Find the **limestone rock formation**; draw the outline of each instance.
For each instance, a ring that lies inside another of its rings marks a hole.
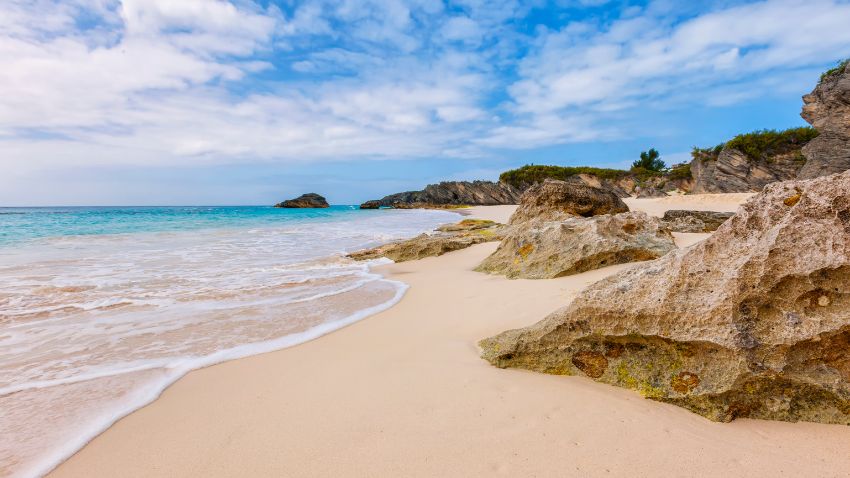
[[[801,116],[819,131],[820,135],[805,146],[802,152],[808,160],[798,175],[802,178],[811,178],[844,171],[850,169],[850,63],[844,63],[842,67],[825,76],[811,93],[803,97],[804,105]]]
[[[734,215],[734,213],[728,212],[700,211],[688,210],[669,210],[664,213],[662,221],[672,232],[697,233],[706,233],[714,231],[728,219]]]
[[[501,225],[492,220],[474,219],[465,219],[457,223],[444,225],[437,228],[437,231],[442,232],[447,232],[451,233],[456,232],[465,232],[496,228],[497,227],[501,227]]]
[[[758,192],[769,183],[794,179],[805,163],[805,159],[799,154],[799,149],[776,155],[764,160],[755,161],[737,149],[724,147],[716,157],[708,156],[696,157],[691,164],[691,172],[694,178],[694,183],[690,192],[695,194],[710,193]]]
[[[675,251],[660,259],[622,271],[585,289],[571,304],[530,327],[508,331],[480,342],[484,357],[498,367],[517,367],[555,374],[578,375],[639,391],[646,397],[679,405],[714,420],[727,421],[740,417],[794,421],[800,420],[850,425],[850,172],[813,179],[773,183],[746,203],[708,239],[686,249]]]
[[[324,197],[315,193],[307,193],[296,198],[284,201],[275,205],[274,207],[283,208],[327,208],[329,205]]]
[[[621,198],[630,197],[638,186],[638,182],[634,177],[628,176],[616,179],[610,179],[602,178],[592,174],[585,173],[572,176],[562,181],[567,183],[592,187],[608,191],[616,195]]]
[[[602,214],[611,214],[629,211],[628,206],[613,192],[584,184],[547,179],[543,182],[533,185],[521,196],[519,206],[510,219],[509,223],[513,225],[529,221],[533,219],[543,221],[553,221],[575,216],[589,217]]]
[[[420,235],[408,240],[392,242],[378,247],[352,253],[347,256],[356,260],[370,260],[385,257],[397,262],[402,262],[440,255],[481,243],[501,240],[504,232],[504,225],[492,221],[480,220],[464,220],[456,224],[442,226],[434,233]]]
[[[653,173],[648,171],[624,170],[578,166],[528,165],[503,172],[500,176],[500,181],[523,191],[547,179],[553,179],[575,184],[582,184],[610,191],[622,198],[638,195],[645,197],[657,197],[672,191],[688,192],[692,186],[692,178],[689,163],[673,164],[668,171]]]
[[[365,202],[359,206],[359,209],[377,209],[381,207],[381,205],[380,201],[374,200],[370,200]]]
[[[509,278],[545,279],[565,276],[616,264],[655,259],[676,248],[671,234],[658,219],[641,212],[629,212],[618,214],[609,214],[585,218],[571,215],[559,221],[536,219],[511,226],[498,249],[477,267],[478,271],[505,275]]]
[[[390,195],[378,200],[367,201],[364,205],[372,206],[375,202],[380,206],[402,208],[447,205],[494,205],[517,204],[521,191],[507,184],[488,181],[455,181],[428,185],[424,190],[404,192]]]

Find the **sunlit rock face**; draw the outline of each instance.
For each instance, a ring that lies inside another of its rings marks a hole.
[[[646,397],[679,405],[714,420],[728,421],[737,417],[850,424],[850,171],[824,177],[771,184],[745,204],[709,238],[689,248],[677,250],[657,260],[622,271],[585,289],[571,304],[530,327],[508,331],[480,342],[483,357],[498,367],[515,367],[555,374],[578,375],[636,390]]]
[[[803,97],[804,105],[801,116],[819,131],[819,136],[807,144],[802,150],[807,162],[800,172],[799,178],[811,178],[844,171],[850,169],[850,64],[845,64],[843,68],[825,76],[811,93]]]

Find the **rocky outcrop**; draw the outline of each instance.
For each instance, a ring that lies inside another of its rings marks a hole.
[[[513,225],[521,223],[534,219],[542,221],[554,221],[574,216],[589,217],[602,214],[611,214],[629,211],[628,206],[613,192],[584,184],[550,179],[546,179],[544,182],[533,185],[521,196],[519,206],[510,219],[509,223]]]
[[[429,185],[421,191],[412,191],[393,194],[378,200],[368,201],[361,206],[369,206],[363,208],[374,208],[374,204],[378,203],[378,207],[394,207],[399,208],[422,207],[446,205],[494,205],[517,204],[521,191],[507,184],[488,181],[455,181]]]
[[[837,175],[771,184],[741,207],[733,218],[723,224],[711,237],[687,249],[675,251],[655,261],[620,272],[585,289],[572,303],[529,328],[509,331],[481,342],[484,357],[498,367],[517,367],[555,374],[578,375],[638,391],[646,397],[675,404],[717,421],[728,421],[737,417],[850,424],[850,171]]]
[[[799,173],[800,178],[811,178],[843,171],[850,169],[850,63],[845,62],[842,66],[825,75],[815,89],[809,94],[803,97],[804,105],[801,116],[819,131],[820,135],[807,144],[803,149],[803,154],[808,160]]]
[[[356,260],[369,260],[381,258],[388,258],[396,262],[402,262],[436,256],[482,243],[501,240],[503,236],[505,226],[492,221],[468,219],[455,224],[442,226],[433,234],[423,234],[408,240],[392,242],[378,247],[352,253],[347,256]]]
[[[728,212],[701,211],[687,210],[669,210],[664,213],[662,221],[672,232],[695,233],[708,233],[714,231],[727,220],[735,214]]]
[[[630,197],[634,192],[639,183],[634,177],[627,176],[617,179],[606,179],[592,174],[582,173],[567,178],[563,181],[570,184],[582,185],[600,189],[610,192],[621,198]]]
[[[365,202],[359,206],[359,209],[378,209],[382,206],[381,205],[380,201],[375,200],[371,200]]]
[[[755,160],[735,148],[725,147],[716,156],[709,154],[698,155],[691,163],[691,172],[694,179],[694,183],[690,192],[695,194],[712,193],[758,192],[766,185],[774,182],[794,179],[805,163],[805,159],[800,153],[800,147],[790,151],[775,155],[763,160]]]
[[[511,226],[497,250],[480,264],[475,270],[496,274],[503,274],[510,278],[544,279],[561,277],[616,264],[655,259],[676,248],[671,234],[658,219],[641,212],[628,212],[619,214],[607,214],[588,218],[570,216],[558,221],[536,219]]]
[[[277,204],[273,207],[282,208],[328,208],[329,205],[324,197],[315,193],[306,193],[294,199],[287,200]]]

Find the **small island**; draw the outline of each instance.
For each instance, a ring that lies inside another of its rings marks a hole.
[[[329,204],[324,197],[316,193],[307,193],[293,199],[286,200],[273,206],[277,208],[328,208]]]

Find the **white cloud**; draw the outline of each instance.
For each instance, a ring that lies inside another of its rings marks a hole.
[[[850,3],[828,0],[771,0],[713,11],[677,23],[672,4],[661,2],[652,3],[641,13],[603,25],[585,22],[571,23],[556,32],[543,31],[534,50],[519,63],[520,79],[508,87],[512,100],[510,106],[518,115],[516,146],[538,144],[537,138],[547,138],[554,142],[570,140],[570,134],[562,131],[564,117],[586,116],[604,122],[606,112],[623,110],[638,105],[648,108],[689,101],[695,104],[729,105],[771,93],[788,93],[782,81],[797,77],[800,69],[824,64],[844,52],[850,52]],[[779,86],[778,90],[758,89],[767,83]],[[528,130],[541,129],[536,135]]]
[[[733,104],[814,80],[813,70],[850,49],[850,5],[836,0],[773,0],[690,15],[684,22],[672,12],[674,4],[657,2],[614,19],[587,19],[554,29],[521,23],[533,5],[511,0],[461,0],[446,8],[439,0],[306,0],[288,8],[262,7],[248,0],[6,0],[0,4],[0,159],[7,171],[0,184],[37,170],[105,165],[159,166],[177,164],[184,166],[259,161],[316,161],[345,158],[477,157],[502,149],[535,148],[571,142],[603,141],[628,135],[616,121],[641,108],[692,103],[715,105]]]

